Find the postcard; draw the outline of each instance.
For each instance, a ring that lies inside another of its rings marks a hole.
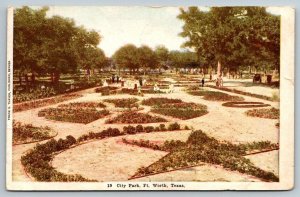
[[[120,190],[291,190],[294,185],[294,64],[295,10],[290,7],[207,7],[201,6],[179,7],[122,6],[23,6],[8,8],[7,35],[7,123],[6,182],[8,190]]]

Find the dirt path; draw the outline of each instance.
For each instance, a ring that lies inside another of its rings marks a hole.
[[[128,95],[116,95],[102,96],[98,93],[94,93],[93,89],[81,91],[82,97],[57,104],[25,111],[14,113],[14,119],[26,123],[30,123],[36,126],[49,126],[59,133],[55,139],[64,138],[68,135],[72,135],[76,138],[91,131],[99,132],[108,127],[114,127],[122,129],[125,124],[117,124],[115,125],[105,124],[105,120],[110,116],[95,121],[88,124],[71,123],[48,120],[42,117],[37,117],[38,111],[44,108],[55,107],[60,104],[64,103],[90,101],[101,101],[107,98],[128,98],[135,97],[140,100],[155,97],[179,98],[186,102],[193,102],[207,105],[209,113],[200,117],[188,120],[180,120],[173,118],[166,118],[171,122],[178,122],[179,124],[191,126],[195,129],[200,129],[216,139],[229,141],[233,143],[241,143],[267,140],[277,144],[280,131],[274,126],[279,120],[273,120],[250,117],[245,115],[245,111],[249,109],[222,107],[222,102],[212,101],[207,101],[198,96],[192,96],[183,91],[183,89],[176,87],[174,93],[168,94],[145,94],[144,97]],[[116,138],[112,138],[105,140],[92,142],[64,152],[55,157],[53,164],[59,171],[67,173],[79,173],[86,177],[102,181],[125,180],[143,165],[147,166],[162,157],[166,153],[159,151],[148,150],[117,143]],[[210,167],[198,167],[188,173],[183,172],[182,176],[177,174],[181,172],[174,172],[172,176],[166,175],[166,181],[173,177],[179,177],[183,180],[193,180],[206,181],[223,180],[234,181],[253,180],[250,178],[237,176],[231,172],[224,170],[216,170]],[[21,164],[20,159],[24,152],[35,146],[35,144],[13,146],[13,180],[20,181],[27,181],[31,180],[25,174]],[[171,134],[164,133],[149,135],[145,134],[133,136],[129,139],[178,139],[185,141],[188,137],[187,133],[176,133]],[[262,157],[258,160],[266,167],[278,157],[278,153],[275,153],[268,158]],[[278,103],[263,100],[246,96],[242,96],[247,101],[260,101],[278,108]],[[151,109],[145,106],[143,112],[147,112]],[[159,123],[144,124],[147,125],[159,125]],[[198,174],[191,177],[191,172]],[[160,180],[159,176],[152,180]],[[238,94],[225,92],[228,94],[236,95]]]

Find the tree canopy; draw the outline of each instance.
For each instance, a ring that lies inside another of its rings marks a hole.
[[[82,27],[77,27],[73,20],[59,16],[47,17],[46,13],[49,9],[46,7],[36,10],[25,6],[15,10],[14,17],[14,67],[17,72],[24,74],[31,72],[43,75],[55,73],[58,77],[60,73],[73,73],[82,68],[87,69],[94,68],[98,68],[102,66],[106,59],[106,58],[102,50],[97,47],[101,39],[100,35],[94,31],[89,31]]]
[[[183,46],[194,49],[197,54],[202,66],[216,65],[219,60],[226,68],[234,70],[240,67],[246,67],[250,66],[259,67],[264,69],[268,66],[273,69],[279,69],[280,35],[280,17],[267,13],[264,7],[213,7],[208,11],[202,11],[197,7],[190,7],[187,9],[181,9],[178,18],[184,21],[183,31],[179,35],[188,39]]]

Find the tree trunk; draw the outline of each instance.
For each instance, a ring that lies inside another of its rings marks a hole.
[[[32,73],[31,78],[32,84],[35,84],[35,79],[36,77],[34,73]]]
[[[53,80],[54,84],[58,84],[60,77],[60,73],[58,72],[54,72],[54,82]]]
[[[18,76],[19,80],[19,85],[22,86],[22,76],[19,72],[19,78]]]

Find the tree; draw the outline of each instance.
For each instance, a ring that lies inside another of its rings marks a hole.
[[[138,50],[136,46],[132,44],[127,44],[118,49],[113,56],[113,58],[115,62],[119,68],[128,68],[130,71],[130,73],[131,75],[133,70],[134,74],[139,67],[139,63],[137,59]]]
[[[150,47],[143,45],[137,49],[137,60],[140,68],[143,68],[144,76],[145,74],[147,69],[151,69],[155,68],[157,64],[157,60],[156,55],[152,49]]]
[[[184,21],[183,31],[179,34],[188,39],[182,46],[192,48],[196,51],[200,61],[207,66],[210,64],[216,65],[218,60],[219,61],[226,66],[228,70],[236,70],[240,67],[249,66],[256,66],[263,62],[267,61],[273,65],[272,68],[278,68],[279,60],[279,50],[280,46],[279,42],[280,34],[280,22],[279,17],[269,14],[266,12],[265,8],[259,7],[212,7],[209,12],[201,11],[196,7],[189,7],[187,10],[181,9],[178,18]]]
[[[14,65],[15,71],[22,75],[29,73],[34,77],[36,73],[42,75],[51,74],[52,83],[58,83],[61,73],[75,73],[80,67],[84,68],[96,66],[100,66],[105,58],[104,53],[99,49],[97,47],[101,39],[100,35],[94,31],[88,31],[81,27],[76,27],[74,21],[70,19],[61,17],[60,16],[46,17],[47,7],[41,8],[43,9],[34,10],[28,7],[21,7],[23,8],[16,9],[14,15]]]
[[[197,56],[194,52],[186,51],[180,52],[182,51],[172,51],[169,53],[169,57],[170,65],[175,68],[194,68],[200,65],[198,63],[197,60]]]
[[[169,52],[167,48],[163,45],[160,45],[156,47],[154,52],[155,52],[157,58],[159,70],[160,69],[163,67],[166,67],[167,65],[167,64],[169,57]]]

